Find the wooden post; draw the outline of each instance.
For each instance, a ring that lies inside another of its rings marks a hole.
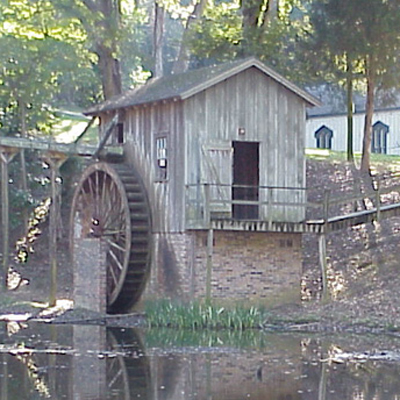
[[[322,302],[329,302],[329,295],[327,273],[327,259],[326,236],[328,230],[329,208],[329,204],[330,194],[329,190],[325,190],[324,196],[323,211],[323,220],[324,218],[323,232],[319,236],[318,240],[319,254],[319,261],[321,270],[322,284]]]
[[[377,183],[376,198],[376,221],[379,222],[380,222],[381,214],[381,210],[380,197],[381,193],[380,186],[380,182],[378,179]]]
[[[1,371],[0,376],[0,400],[8,400],[8,384],[9,380],[8,361],[8,354],[4,352],[1,356],[1,362],[2,366],[0,370]]]
[[[272,187],[268,187],[267,190],[267,209],[268,217],[267,215],[268,229],[271,230],[272,228],[272,215],[273,205],[272,207],[273,199],[273,189]]]
[[[321,364],[321,372],[319,384],[318,393],[318,400],[326,400],[327,377],[327,363],[323,362]]]
[[[327,259],[326,240],[326,236],[325,232],[320,234],[318,238],[319,252],[319,259],[321,271],[322,279],[322,301],[326,303],[329,299],[329,294],[327,276]]]
[[[205,205],[204,216],[206,225],[208,229],[207,236],[207,250],[206,273],[206,304],[210,306],[211,300],[211,290],[212,268],[213,244],[213,230],[211,227],[211,222],[210,199],[210,185],[206,183],[204,187],[205,193]]]
[[[210,220],[211,216],[210,207],[210,185],[208,184],[204,184],[204,200],[205,198],[204,211],[203,216],[205,225],[208,227],[210,226]]]
[[[212,272],[212,268],[213,246],[213,229],[209,229],[208,231],[207,238],[207,253],[206,274],[206,304],[209,305],[211,304],[211,288]]]
[[[9,216],[10,212],[9,207],[9,173],[8,166],[17,152],[18,150],[14,148],[9,148],[0,146],[1,175],[1,198],[2,220],[3,252],[3,264],[1,280],[0,287],[0,291],[5,291],[7,287],[7,278],[9,267]]]
[[[59,220],[59,209],[58,198],[57,177],[59,174],[59,169],[68,157],[64,154],[55,152],[48,152],[44,158],[50,167],[51,195],[51,204],[49,218],[49,252],[51,275],[50,283],[49,306],[53,306],[56,304],[57,282],[57,240],[58,234],[57,223]]]
[[[325,190],[324,194],[323,211],[323,215],[324,223],[326,224],[328,220],[329,216],[329,208],[330,192],[329,190]]]

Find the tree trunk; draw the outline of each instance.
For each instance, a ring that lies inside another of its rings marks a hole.
[[[122,83],[120,67],[120,63],[118,59],[114,58],[113,54],[113,50],[103,43],[98,43],[96,52],[99,57],[99,63],[98,63],[101,76],[104,98],[107,99],[119,94],[122,92]]]
[[[155,7],[154,30],[154,36],[153,52],[155,63],[153,74],[153,78],[158,78],[163,76],[163,48],[164,28],[165,10],[163,6],[156,1],[155,2]]]
[[[372,140],[372,121],[374,110],[374,103],[375,81],[374,67],[373,62],[371,56],[367,61],[367,92],[366,107],[364,129],[362,156],[361,165],[360,170],[367,173],[370,169],[371,142]]]
[[[347,161],[352,162],[354,161],[353,144],[353,86],[352,67],[351,60],[347,54],[347,73],[346,77],[347,89]]]
[[[182,73],[188,70],[190,61],[188,44],[187,39],[189,33],[193,28],[194,25],[199,21],[203,14],[205,8],[207,4],[207,0],[200,0],[196,4],[194,8],[193,13],[190,15],[186,25],[185,32],[184,30],[180,44],[179,54],[174,64],[172,72],[174,73]]]
[[[83,0],[83,2],[90,12],[101,14],[95,27],[91,22],[81,17],[81,21],[87,31],[92,37],[95,44],[93,49],[99,58],[98,64],[101,76],[104,98],[107,99],[122,92],[122,84],[120,62],[114,55],[117,53],[117,33],[119,29],[120,21],[120,5],[118,1],[110,0]]]
[[[258,27],[263,14],[267,10],[264,10],[264,0],[241,0],[240,5],[242,12],[243,20],[242,25],[244,30]]]
[[[260,16],[259,19],[261,26],[268,26],[267,22],[271,21],[277,18],[279,13],[279,0],[268,0],[268,4],[267,7]]]

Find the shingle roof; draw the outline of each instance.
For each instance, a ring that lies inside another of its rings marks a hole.
[[[146,104],[166,100],[183,100],[241,72],[251,67],[255,67],[299,96],[311,106],[319,105],[319,101],[309,93],[301,89],[277,73],[255,58],[248,58],[248,59],[230,62],[210,67],[206,67],[181,74],[171,75],[149,81],[144,85],[121,94],[92,107],[84,113],[88,115],[96,115],[102,112]]]

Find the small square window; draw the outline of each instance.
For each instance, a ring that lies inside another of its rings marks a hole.
[[[167,137],[165,136],[160,136],[156,138],[156,159],[157,167],[158,179],[163,180],[167,179],[168,156],[167,141]]]

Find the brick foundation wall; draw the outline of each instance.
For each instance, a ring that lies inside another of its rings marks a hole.
[[[288,233],[253,232],[241,231],[214,231],[213,236],[211,286],[211,297],[216,300],[226,301],[250,302],[267,305],[291,303],[300,301],[301,250],[301,234]],[[206,296],[207,232],[203,231],[193,231],[184,233],[156,235],[154,238],[155,254],[150,280],[144,298],[163,298],[202,299]]]

